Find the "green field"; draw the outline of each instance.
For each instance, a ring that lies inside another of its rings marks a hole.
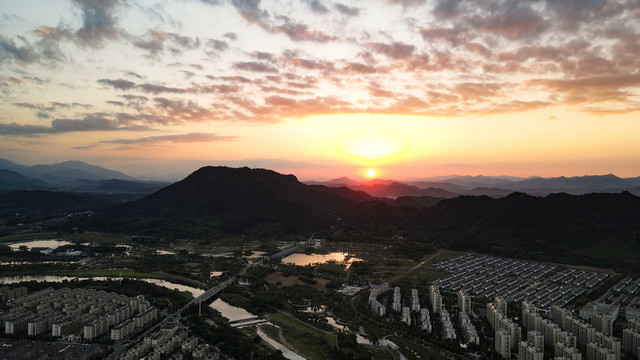
[[[392,335],[387,338],[394,343],[399,346],[399,350],[406,356],[411,359],[418,358],[424,360],[445,360],[449,358],[433,350],[431,350],[423,346],[406,340],[398,336]]]
[[[282,312],[278,312],[267,315],[271,320],[279,326],[291,328],[301,332],[307,332],[318,338],[323,339],[332,347],[336,347],[337,345],[336,335],[331,333],[326,332],[318,329],[298,319],[297,319],[290,315]]]

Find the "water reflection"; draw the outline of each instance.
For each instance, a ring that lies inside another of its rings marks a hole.
[[[363,260],[352,256],[348,253],[342,252],[334,252],[326,254],[307,254],[295,253],[288,256],[282,259],[282,263],[292,263],[298,266],[304,266],[314,264],[324,263],[331,262],[341,263],[346,265],[347,270],[354,261],[361,261]]]
[[[46,282],[61,282],[65,280],[69,281],[76,280],[94,280],[99,281],[114,280],[112,281],[122,280],[122,277],[82,277],[66,276],[44,275],[27,275],[23,276],[6,276],[0,277],[0,284],[12,284],[29,281]],[[192,294],[194,298],[204,293],[204,290],[184,285],[173,283],[165,280],[145,278],[135,278],[138,280],[164,287],[169,289],[188,292]]]
[[[257,317],[242,308],[231,305],[219,298],[218,298],[209,306],[212,308],[219,311],[222,315],[230,321],[234,321],[247,319]]]
[[[30,250],[33,248],[40,248],[53,249],[57,248],[61,246],[72,245],[73,243],[69,241],[60,240],[52,239],[47,240],[32,240],[7,244],[12,250],[17,251],[22,246],[26,246]]]

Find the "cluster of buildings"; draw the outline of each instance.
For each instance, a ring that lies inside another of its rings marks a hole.
[[[458,302],[460,327],[464,333],[467,343],[471,343],[479,345],[479,338],[478,334],[469,317],[472,310],[471,298],[465,290],[462,289],[458,291]]]
[[[509,301],[518,302],[527,300],[535,304],[540,308],[547,308],[553,305],[565,306],[590,289],[602,282],[608,275],[604,273],[571,269],[565,269],[559,272],[557,266],[528,261],[485,255],[465,254],[434,264],[434,268],[451,274],[435,281],[433,284],[439,285],[442,290],[448,292],[456,292],[463,288],[472,296],[490,299],[498,296]]]
[[[580,360],[621,360],[621,339],[612,336],[612,326],[614,319],[609,319],[606,313],[595,313],[588,322],[574,316],[574,313],[565,308],[558,306],[551,306],[551,319],[542,319],[534,305],[525,301],[522,305],[522,313],[523,325],[529,330],[527,334],[536,333],[536,346],[541,342],[545,345],[553,347],[555,359]],[[532,344],[521,344],[520,348],[528,354],[527,346]],[[532,336],[528,336],[527,342],[529,343]],[[534,359],[543,355],[534,355]]]
[[[187,330],[182,328],[176,323],[171,323],[161,327],[159,330],[147,336],[140,342],[119,357],[120,360],[134,360],[143,359],[150,360],[194,358],[192,359],[215,360],[219,360],[219,353],[209,346],[201,343],[197,337],[190,336]]]
[[[472,343],[478,345],[480,342],[478,334],[469,317],[468,313],[464,311],[460,311],[459,314],[460,327],[462,328],[465,337],[468,343]]]
[[[400,313],[400,321],[409,326],[412,324],[412,312],[418,313],[421,328],[428,333],[432,332],[429,310],[420,306],[419,294],[417,289],[411,289],[411,306],[402,306],[402,299],[400,287],[394,287],[392,299],[392,310]],[[369,305],[373,313],[379,316],[384,316],[386,313],[386,305],[376,298],[389,290],[389,286],[388,283],[378,285],[372,285],[371,288],[369,298]]]
[[[592,302],[588,303],[580,309],[580,317],[587,319],[591,317],[594,313],[599,313],[608,312],[615,317],[619,316],[625,318],[627,321],[633,319],[640,319],[640,278],[635,280],[628,276],[621,280],[602,295]]]
[[[369,298],[369,304],[373,313],[379,316],[384,316],[386,313],[386,307],[379,301],[377,299],[378,296],[387,291],[388,291],[389,287],[388,283],[384,283],[379,285],[372,285],[371,288]]]
[[[491,326],[494,330],[495,337],[494,338],[495,342],[494,346],[496,351],[505,358],[510,358],[513,350],[516,350],[521,339],[521,327],[507,316],[507,301],[500,297],[496,297],[493,302],[487,303],[487,318]]]
[[[428,333],[431,333],[432,329],[432,325],[430,320],[430,316],[429,312],[427,308],[421,308],[420,311],[420,316],[421,326],[422,330],[423,330]]]
[[[637,358],[640,358],[640,320],[636,319],[632,319],[627,321],[627,328],[623,330],[623,339],[622,346],[624,350],[630,353]]]
[[[74,341],[82,340],[90,341],[107,334],[112,340],[119,341],[157,319],[158,311],[141,295],[130,298],[119,294],[93,289],[72,289],[64,288],[56,290],[48,288],[31,294],[25,294],[26,289],[18,291],[22,296],[13,297],[6,302],[8,311],[0,311],[0,321],[4,326],[0,328],[6,335],[16,335],[25,334],[29,336],[36,336],[49,334],[53,337]]]
[[[442,296],[439,289],[437,285],[431,285],[430,290],[430,300],[434,314],[440,314],[440,318],[442,326],[442,330],[443,338],[448,339],[454,339],[457,337],[452,323],[448,311],[444,308]]]

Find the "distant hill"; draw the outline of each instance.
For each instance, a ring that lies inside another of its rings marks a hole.
[[[4,169],[0,169],[0,189],[5,190],[26,190],[41,189],[45,189],[49,187],[45,182],[35,179],[31,179],[16,172]]]
[[[79,186],[83,180],[107,180],[112,179],[133,180],[133,178],[121,172],[112,170],[78,161],[69,161],[48,165],[23,166],[4,159],[0,159],[0,169],[12,171],[33,180],[38,180],[43,183],[49,188],[56,187],[60,187],[72,189]],[[81,185],[80,190],[86,190]]]
[[[466,196],[441,201],[434,206],[423,211],[404,227],[413,234],[416,239],[427,238],[438,244],[455,249],[495,253],[510,256],[605,266],[639,267],[640,249],[640,198],[628,192],[613,194],[598,193],[583,195],[554,194],[544,197],[536,197],[520,193],[514,193],[504,198],[496,199],[485,196],[478,197]]]
[[[78,161],[67,161],[65,162],[49,165],[37,165],[29,167],[24,171],[25,175],[54,183],[59,183],[79,179],[97,180],[106,179],[114,179],[131,180],[131,177],[118,171],[111,170],[98,166],[88,164]]]
[[[331,188],[323,186],[311,186],[300,183],[294,175],[282,175],[270,170],[242,168],[212,167],[203,167],[182,180],[141,199],[106,211],[101,218],[103,225],[111,228],[127,230],[132,227],[138,230],[144,229],[156,233],[177,233],[208,237],[215,233],[228,232],[243,233],[249,231],[255,231],[263,233],[294,232],[307,232],[323,229],[338,221],[340,212],[349,207],[361,202],[374,199],[365,193],[342,188]]]
[[[583,194],[593,192],[619,192],[633,188],[635,183],[634,179],[623,179],[611,174],[604,175],[573,177],[543,178],[533,178],[516,182],[510,187],[512,189],[529,193],[540,194],[545,194],[557,192],[565,192],[575,194]]]

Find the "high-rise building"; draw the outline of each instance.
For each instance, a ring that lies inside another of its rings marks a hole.
[[[527,332],[527,342],[536,349],[540,350],[541,352],[544,348],[544,337],[542,333],[538,331],[535,331],[531,330]]]
[[[558,337],[561,330],[560,326],[546,319],[540,320],[540,330],[544,337],[545,344],[548,346],[553,346],[558,341]]]
[[[511,359],[511,336],[508,332],[501,330],[495,330],[495,349],[503,358],[507,359]]]
[[[442,310],[443,306],[442,297],[438,288],[436,285],[431,285],[430,290],[430,299],[432,306],[432,312],[435,314],[439,313]]]
[[[544,354],[542,350],[536,348],[529,343],[524,341],[520,341],[518,348],[518,360],[543,360]]]
[[[399,312],[402,310],[401,301],[401,295],[399,286],[394,288],[393,298],[393,302],[392,309],[397,312]]]
[[[459,311],[468,313],[469,315],[471,312],[471,298],[464,289],[461,289],[458,293],[458,303]]]
[[[613,331],[613,321],[614,323],[613,315],[609,313],[604,313],[594,312],[591,317],[591,323],[595,329],[597,331],[601,332],[606,335],[612,335]]]
[[[582,355],[578,349],[574,347],[567,346],[559,342],[554,345],[554,356],[557,357],[563,357],[568,358],[574,360],[580,360],[582,359]]]

